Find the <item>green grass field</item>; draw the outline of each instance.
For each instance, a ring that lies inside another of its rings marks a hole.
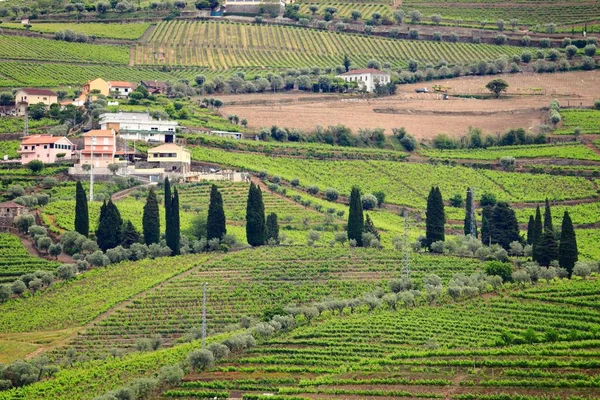
[[[494,147],[483,149],[436,150],[420,150],[422,155],[433,158],[448,159],[497,160],[506,156],[511,156],[517,159],[542,158],[555,158],[600,161],[600,156],[595,152],[586,146],[579,144],[566,143],[558,145],[554,144]]]

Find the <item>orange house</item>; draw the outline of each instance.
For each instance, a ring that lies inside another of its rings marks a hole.
[[[84,134],[84,147],[80,155],[80,165],[92,165],[96,168],[107,168],[109,164],[115,163],[116,147],[116,135],[114,130],[110,129],[111,130],[92,130]]]

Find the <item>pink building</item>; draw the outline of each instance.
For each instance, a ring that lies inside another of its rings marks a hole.
[[[92,130],[84,134],[84,148],[81,152],[80,159],[80,165],[91,164],[96,168],[107,168],[109,164],[115,163],[116,147],[116,135],[114,130],[110,129],[111,130]]]
[[[74,145],[68,138],[60,136],[42,135],[32,135],[30,136],[22,137],[19,152],[21,155],[21,164],[27,164],[34,160],[38,160],[44,163],[53,163],[65,159],[71,159],[72,153],[75,149]],[[63,155],[60,157],[57,155]]]

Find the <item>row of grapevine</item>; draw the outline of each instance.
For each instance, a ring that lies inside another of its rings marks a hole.
[[[356,66],[364,66],[371,58],[398,67],[403,67],[411,57],[420,61],[435,62],[444,59],[451,63],[466,63],[519,54],[524,50],[520,47],[477,44],[397,40],[359,35],[305,29],[297,27],[267,26],[243,24],[187,21],[183,22],[172,21],[160,23],[147,44],[138,44],[133,50],[136,65],[193,65],[211,68],[253,67],[258,68],[292,68],[318,66],[323,67],[340,65],[344,53],[349,55]]]

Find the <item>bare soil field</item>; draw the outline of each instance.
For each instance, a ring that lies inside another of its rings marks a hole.
[[[356,131],[367,128],[384,128],[387,134],[392,134],[392,128],[405,127],[408,132],[419,138],[429,138],[439,133],[444,133],[455,136],[464,134],[470,126],[479,128],[488,133],[504,132],[508,129],[522,127],[530,131],[543,122],[545,113],[542,108],[547,107],[552,99],[557,98],[563,106],[590,106],[598,95],[597,89],[600,85],[600,71],[553,74],[521,74],[500,76],[510,84],[507,94],[498,99],[477,99],[456,97],[452,95],[479,94],[489,93],[485,87],[486,83],[499,76],[466,77],[399,86],[396,96],[371,99],[341,95],[330,95],[298,93],[233,95],[219,97],[227,104],[222,110],[224,114],[235,114],[248,120],[250,126],[255,128],[266,127],[273,125],[304,130],[311,130],[318,126],[342,124]],[[433,84],[448,86],[450,99],[443,101],[438,93],[418,94],[413,90],[424,86],[430,89]]]

